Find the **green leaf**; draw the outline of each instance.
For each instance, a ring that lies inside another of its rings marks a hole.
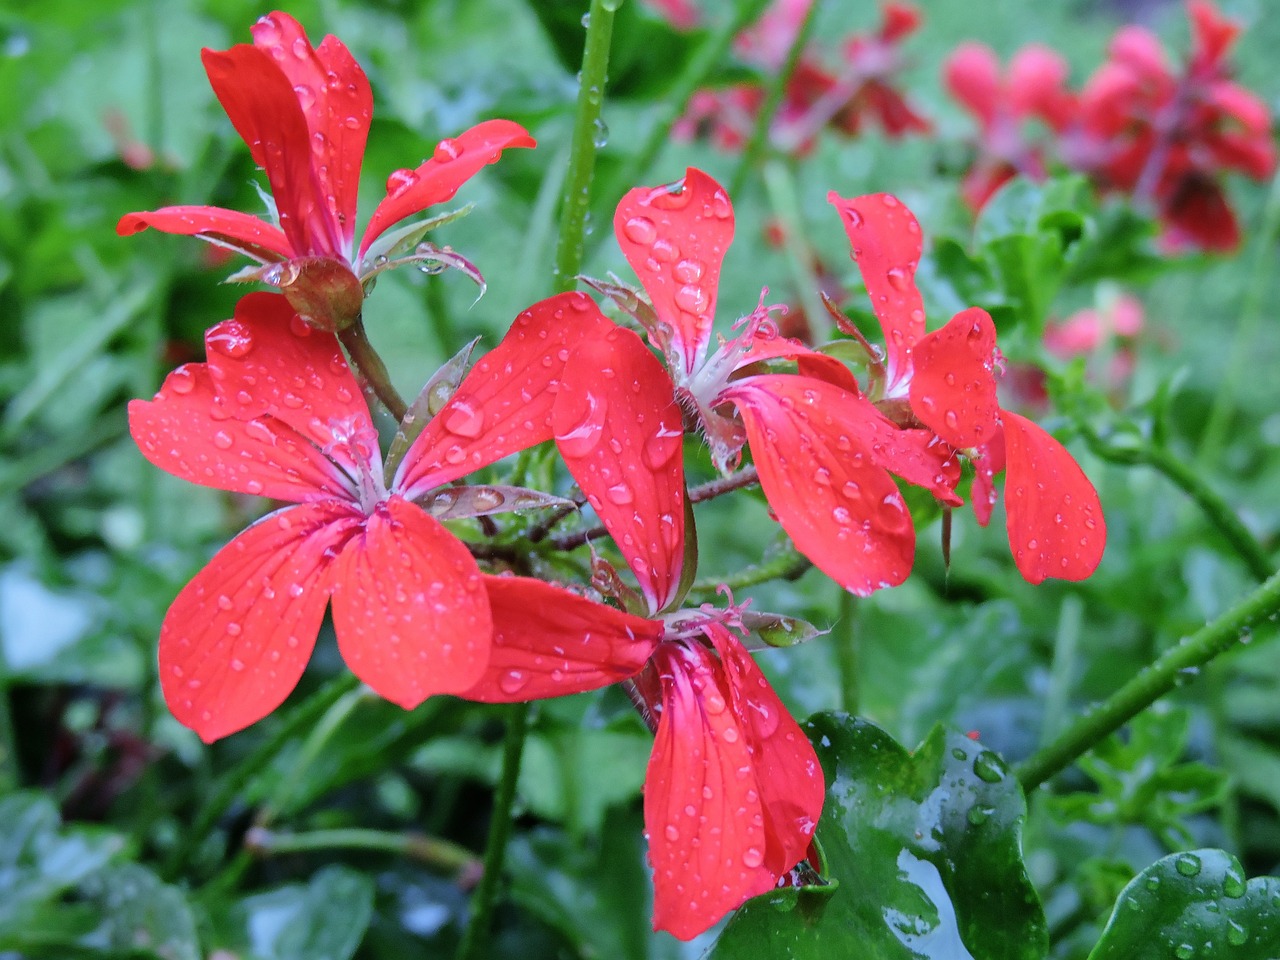
[[[1121,893],[1102,936],[1087,960],[1156,960],[1229,957],[1233,960],[1267,960],[1275,957],[1280,940],[1280,878],[1260,877],[1246,882],[1239,862],[1223,850],[1205,849],[1166,856],[1139,874]]]
[[[194,916],[184,894],[176,887],[164,883],[151,871],[139,865],[130,863],[106,867],[94,874],[81,885],[80,893],[101,913],[101,921],[93,932],[81,939],[84,944],[106,950],[145,949],[164,960],[200,960],[203,955],[199,945]]]
[[[998,756],[961,734],[936,728],[912,754],[874,725],[838,714],[818,714],[805,725],[822,763],[828,784],[826,806],[816,835],[824,858],[823,873],[838,886],[779,890],[751,901],[737,913],[707,956],[711,960],[760,957],[760,943],[777,944],[793,960],[839,957],[877,958],[987,958],[1039,960],[1047,954],[1048,935],[1042,907],[1021,860],[1021,832],[1026,804],[1015,780]]]
[[[308,884],[293,884],[242,900],[236,911],[246,946],[256,960],[349,960],[360,945],[373,914],[373,881],[369,876],[344,867],[332,866],[318,871]]]

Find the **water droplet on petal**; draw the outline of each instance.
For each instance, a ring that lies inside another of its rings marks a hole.
[[[697,259],[690,258],[680,260],[675,266],[673,272],[676,279],[682,283],[693,284],[701,280],[705,272],[705,264]]]
[[[910,289],[911,283],[911,276],[907,269],[902,267],[893,267],[888,270],[886,275],[889,285],[899,292],[904,292]]]
[[[484,411],[465,401],[455,399],[444,422],[445,428],[456,435],[468,438],[478,437],[482,431],[484,419]]]
[[[749,847],[743,852],[742,861],[745,866],[751,869],[759,867],[763,862],[763,854],[757,847]]]
[[[646,217],[637,216],[629,218],[623,225],[623,232],[626,237],[633,242],[645,245],[652,244],[656,238],[657,232],[653,221]]]
[[[600,442],[608,409],[607,402],[604,397],[587,393],[582,396],[584,409],[577,424],[565,433],[558,435],[556,439],[563,455],[570,457],[582,457],[593,451]]]
[[[418,182],[418,174],[412,169],[398,169],[389,175],[386,182],[386,188],[388,196],[393,196],[408,190]]]
[[[435,148],[433,152],[433,160],[438,163],[447,163],[457,159],[461,156],[464,151],[463,146],[457,143],[454,139],[447,138],[440,141]]]
[[[687,284],[676,291],[675,300],[678,307],[689,313],[700,315],[707,311],[709,304],[709,298],[706,292],[702,287],[692,284]]]
[[[234,320],[218,324],[207,336],[207,343],[210,349],[232,359],[241,359],[252,351],[254,344],[252,334],[246,326]]]

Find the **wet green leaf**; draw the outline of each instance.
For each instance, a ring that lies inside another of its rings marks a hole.
[[[80,892],[102,916],[97,928],[81,940],[85,944],[105,950],[144,949],[165,960],[200,960],[203,955],[199,945],[194,916],[185,896],[179,888],[164,883],[151,871],[137,864],[128,863],[104,868],[94,874],[82,884]]]
[[[837,887],[782,890],[757,898],[738,912],[708,955],[709,960],[760,957],[760,943],[779,944],[779,954],[798,960],[838,957],[879,958],[989,958],[1039,960],[1046,955],[1048,936],[1042,907],[1022,862],[1021,831],[1026,808],[1019,786],[997,755],[961,734],[936,728],[912,754],[875,726],[843,715],[819,713],[805,725],[822,762],[828,785],[826,805],[817,833],[825,860],[823,875],[839,883]]]
[[[1203,849],[1166,856],[1139,874],[1121,893],[1110,919],[1088,960],[1204,960],[1229,957],[1233,960],[1271,960],[1280,950],[1280,878],[1260,877],[1247,881],[1238,860],[1223,850]]]
[[[238,905],[237,912],[244,943],[254,960],[348,960],[360,945],[373,914],[373,881],[369,876],[344,867],[332,866],[318,871],[307,884],[293,884],[247,898]]]

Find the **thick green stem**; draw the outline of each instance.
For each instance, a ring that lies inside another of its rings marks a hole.
[[[270,856],[291,853],[343,849],[383,852],[411,858],[445,872],[478,876],[482,868],[479,859],[466,848],[441,838],[411,833],[399,833],[363,828],[340,828],[298,832],[276,831],[256,826],[247,833],[244,844],[253,853],[260,856]]]
[[[384,363],[368,339],[362,319],[358,318],[355,322],[340,333],[339,337],[360,377],[396,421],[402,420],[408,408],[406,403],[394,386]]]
[[[559,293],[573,289],[585,255],[585,227],[591,199],[591,184],[594,172],[609,54],[615,12],[620,0],[592,0],[590,9],[570,156],[553,271],[554,290]]]
[[[1276,574],[1227,612],[1165,652],[1100,705],[1080,717],[1052,742],[1034,754],[1016,769],[1024,790],[1030,791],[1073,762],[1126,722],[1177,686],[1186,676],[1232,647],[1248,634],[1255,625],[1280,613],[1280,574]]]
[[[471,917],[456,955],[456,960],[480,960],[487,955],[485,948],[488,939],[512,822],[512,816],[530,710],[529,704],[521,703],[510,706],[500,782],[496,793],[484,858],[482,875],[472,900]]]
[[[290,740],[317,722],[329,708],[357,686],[358,682],[354,675],[344,674],[322,687],[291,710],[283,711],[284,719],[271,735],[223,777],[220,785],[199,810],[182,842],[176,847],[165,863],[164,872],[169,879],[178,876],[187,865],[197,849],[247,784],[267,766]]]
[[[816,20],[816,12],[821,0],[813,0],[793,40],[781,69],[772,79],[768,87],[765,100],[756,116],[750,137],[730,180],[729,197],[737,197],[743,188],[750,171],[759,165],[768,142],[772,122],[783,100],[789,83],[806,46]]]
[[[1122,465],[1147,465],[1157,470],[1193,499],[1207,518],[1221,533],[1244,561],[1255,578],[1262,582],[1274,572],[1275,566],[1264,549],[1225,500],[1204,481],[1197,470],[1172,454],[1165,447],[1150,443],[1121,447],[1113,446],[1090,430],[1084,430],[1084,436],[1091,450],[1102,459]]]
[[[711,599],[722,585],[735,591],[777,579],[794,579],[808,570],[812,563],[789,545],[774,558],[745,568],[733,574],[705,577],[696,581],[690,591],[697,599]]]

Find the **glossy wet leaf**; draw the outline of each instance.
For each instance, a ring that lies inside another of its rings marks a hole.
[[[150,870],[137,864],[129,863],[104,868],[91,876],[81,886],[80,893],[101,915],[101,923],[81,940],[84,944],[108,950],[139,948],[147,950],[164,960],[201,960],[203,954],[198,941],[195,917],[184,893],[177,887],[164,883]]]
[[[805,726],[822,762],[828,785],[826,806],[816,834],[825,859],[822,875],[839,886],[776,891],[751,901],[735,916],[707,956],[709,960],[735,960],[760,957],[760,943],[776,944],[775,955],[800,960],[838,957],[958,960],[1039,960],[1047,954],[1048,934],[1042,907],[1021,860],[1021,832],[1026,806],[1018,785],[997,755],[961,734],[936,728],[912,754],[872,724],[838,714],[817,714]]]
[[[255,960],[349,960],[358,948],[373,915],[373,882],[370,876],[345,867],[331,866],[319,870],[307,884],[291,884],[275,890],[246,898],[235,909],[244,945]]]
[[[1259,877],[1246,881],[1241,865],[1234,857],[1222,850],[1203,849],[1166,856],[1140,873],[1120,894],[1109,922],[1087,960],[1205,960],[1228,957],[1232,960],[1272,960],[1280,950],[1280,878]]]

